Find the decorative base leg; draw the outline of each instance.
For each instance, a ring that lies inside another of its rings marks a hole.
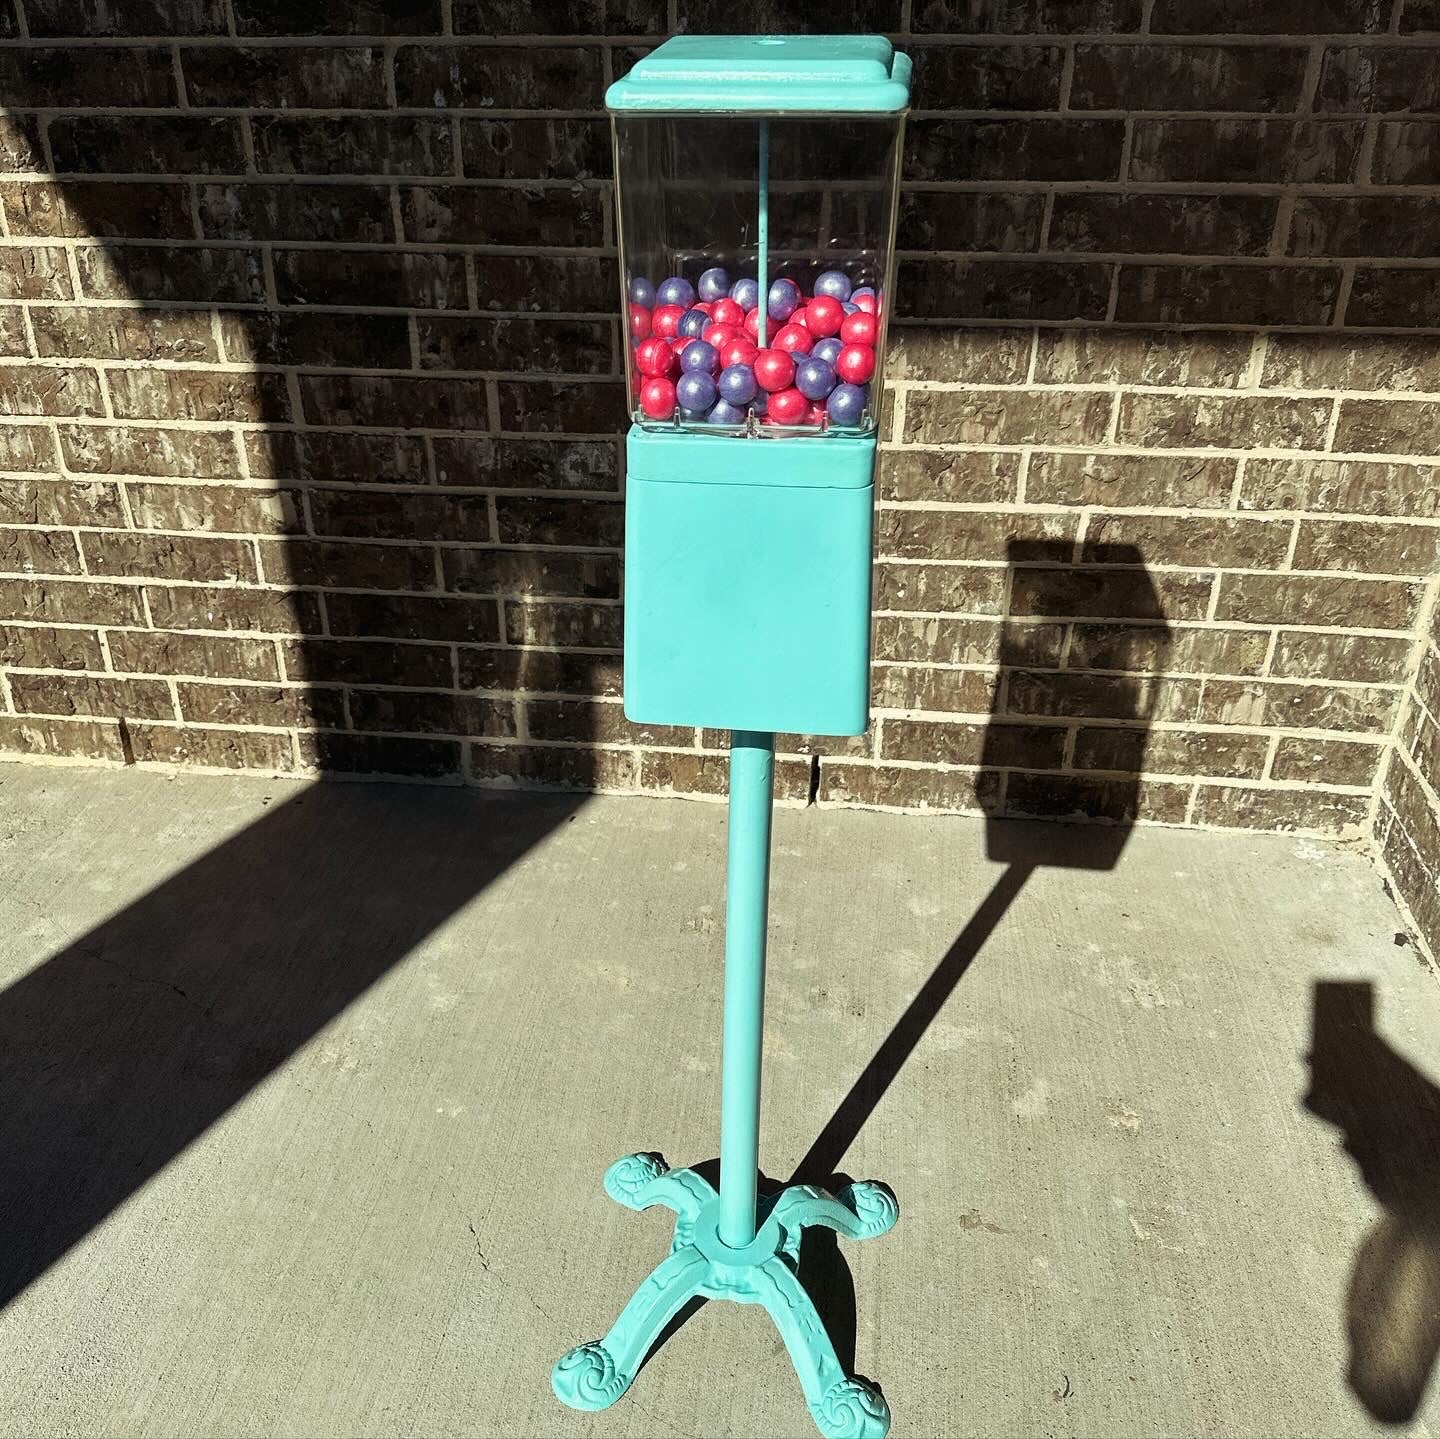
[[[759,1203],[757,1238],[743,1250],[731,1249],[718,1238],[720,1200],[711,1185],[692,1170],[671,1171],[658,1155],[638,1154],[619,1160],[607,1173],[604,1184],[611,1197],[637,1211],[662,1203],[678,1214],[672,1252],[641,1285],[604,1339],[571,1349],[554,1367],[551,1384],[558,1398],[575,1409],[596,1410],[610,1406],[628,1389],[651,1346],[675,1313],[694,1296],[763,1305],[783,1337],[817,1427],[829,1439],[884,1439],[890,1424],[889,1408],[876,1388],[845,1374],[813,1303],[796,1276],[802,1229],[821,1225],[853,1240],[877,1237],[895,1225],[899,1209],[889,1188],[874,1182],[858,1182],[833,1195],[813,1186],[793,1186]]]

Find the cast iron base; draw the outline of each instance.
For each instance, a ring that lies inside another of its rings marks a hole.
[[[814,1305],[796,1275],[802,1229],[822,1225],[850,1239],[868,1239],[888,1232],[899,1216],[895,1197],[884,1184],[859,1180],[833,1196],[817,1187],[798,1185],[759,1200],[757,1238],[743,1249],[732,1249],[718,1238],[719,1198],[712,1186],[691,1169],[672,1171],[657,1154],[633,1154],[618,1161],[605,1173],[605,1189],[616,1201],[638,1211],[662,1203],[678,1215],[671,1252],[639,1288],[604,1339],[573,1348],[554,1365],[551,1384],[559,1400],[579,1410],[601,1410],[614,1403],[630,1386],[653,1343],[673,1316],[693,1297],[763,1304],[779,1330],[800,1379],[812,1417],[826,1439],[884,1439],[891,1421],[888,1406],[877,1389],[844,1373]]]

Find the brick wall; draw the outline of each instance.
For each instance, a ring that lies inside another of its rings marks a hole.
[[[1377,776],[1399,722],[1425,586],[1440,559],[1440,5],[1430,0],[773,0],[332,0],[0,0],[0,572],[0,749],[116,761],[706,792],[723,783],[722,735],[626,725],[618,707],[622,415],[604,84],[671,30],[825,27],[891,32],[917,61],[879,518],[874,727],[855,742],[785,740],[781,787],[791,799],[1324,830],[1368,825]],[[1386,790],[1423,770],[1416,749]]]

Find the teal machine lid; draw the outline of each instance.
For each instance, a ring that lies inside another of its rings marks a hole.
[[[608,110],[627,113],[900,114],[908,107],[911,61],[881,36],[788,35],[784,36],[684,36],[671,38],[635,65],[627,76],[610,86],[605,97]]]

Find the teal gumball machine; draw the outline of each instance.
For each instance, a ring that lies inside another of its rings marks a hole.
[[[832,1439],[880,1439],[890,1414],[878,1389],[845,1373],[797,1271],[802,1229],[823,1225],[853,1240],[883,1235],[897,1220],[896,1199],[883,1184],[861,1181],[832,1194],[809,1185],[758,1194],[761,1051],[775,732],[845,736],[867,727],[873,486],[903,122],[909,98],[910,61],[879,36],[674,37],[610,88],[631,420],[627,446],[624,710],[631,721],[731,731],[719,1188],[646,1152],[620,1159],[604,1177],[609,1195],[635,1210],[665,1204],[678,1214],[672,1251],[629,1301],[604,1339],[573,1349],[557,1362],[551,1380],[558,1398],[578,1409],[602,1410],[623,1395],[665,1324],[695,1296],[764,1305],[783,1336],[818,1428]]]

